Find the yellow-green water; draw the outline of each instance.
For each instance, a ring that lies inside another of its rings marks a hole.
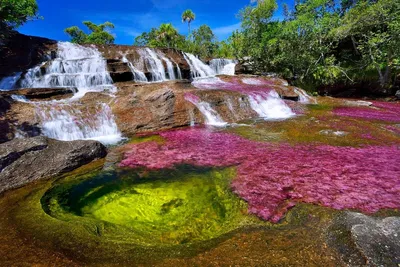
[[[234,168],[220,169],[196,168],[189,166],[181,166],[173,170],[153,171],[128,170],[124,171],[98,172],[80,179],[60,183],[47,192],[42,199],[42,205],[44,210],[53,217],[66,220],[71,216],[78,216],[97,220],[121,226],[133,234],[138,243],[153,244],[179,244],[212,239],[237,228],[245,218],[246,204],[232,193],[229,188],[229,184],[235,173]]]

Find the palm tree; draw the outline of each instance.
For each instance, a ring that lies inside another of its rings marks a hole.
[[[177,30],[175,29],[171,23],[163,23],[165,24],[161,24],[157,32],[157,39],[162,42],[165,41],[166,41],[168,48],[170,48],[171,42],[178,34]]]
[[[195,15],[192,10],[188,9],[189,10],[185,10],[182,14],[182,22],[187,22],[188,24],[188,33],[189,31],[188,35],[190,35],[190,24],[194,19],[195,21]]]

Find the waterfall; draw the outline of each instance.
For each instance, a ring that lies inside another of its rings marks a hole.
[[[235,75],[235,70],[236,64],[237,64],[235,60],[227,59],[212,59],[209,64],[210,66],[217,75],[223,74],[226,75]]]
[[[250,94],[248,98],[251,108],[261,117],[267,120],[270,119],[286,119],[295,116],[295,114],[285,102],[281,99],[276,91],[272,90],[271,92],[267,93],[263,93],[255,94],[257,93]]]
[[[169,80],[176,80],[176,77],[173,64],[167,57],[160,53],[159,54],[160,56],[163,61],[166,62],[167,67],[168,75]]]
[[[205,64],[199,59],[195,56],[189,53],[183,53],[183,55],[185,59],[189,65],[191,70],[191,74],[192,78],[200,78],[204,77],[215,76],[216,74],[211,68],[211,67]]]
[[[106,60],[102,56],[100,52],[95,47],[86,47],[66,42],[59,42],[58,47],[57,58],[50,62],[45,63],[28,70],[21,82],[21,86],[27,88],[44,88],[67,87],[74,87],[78,89],[78,93],[74,97],[76,98],[84,96],[86,92],[96,91],[97,92],[107,90],[113,92],[117,89],[112,85],[113,82],[107,70]]]
[[[220,116],[211,106],[210,103],[204,102],[206,101],[201,101],[198,97],[192,94],[185,94],[185,99],[195,105],[203,115],[205,119],[205,124],[208,125],[222,127],[222,126],[226,126],[227,124]]]
[[[22,73],[20,72],[17,73],[12,76],[9,76],[4,78],[0,80],[0,91],[3,90],[11,90],[15,88],[16,84],[20,77]]]
[[[304,90],[299,88],[295,88],[294,91],[294,92],[298,94],[299,98],[299,102],[305,104],[312,103],[316,104],[317,103],[316,99],[308,95]]]
[[[79,140],[96,140],[101,142],[104,144],[111,144],[119,142],[122,138],[110,108],[107,104],[102,103],[97,105],[95,112],[81,111],[81,107],[76,104],[50,102],[48,103],[39,103],[35,104],[36,114],[41,122],[43,134],[51,138],[64,141]]]
[[[177,63],[175,63],[176,65],[178,77],[179,80],[182,80],[183,78],[180,67],[179,66]]]
[[[145,60],[147,69],[152,75],[151,81],[153,82],[164,81],[166,80],[166,75],[164,66],[162,62],[155,52],[148,48],[143,49],[145,50],[139,50]]]
[[[136,68],[134,66],[126,57],[125,54],[122,58],[122,62],[124,62],[128,64],[128,66],[133,74],[134,76],[134,81],[139,82],[148,82],[148,80],[144,73],[139,70]]]

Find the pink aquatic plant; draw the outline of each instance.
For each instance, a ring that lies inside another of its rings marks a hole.
[[[340,107],[334,109],[334,113],[341,116],[345,116],[359,118],[368,119],[381,120],[393,122],[400,122],[400,103],[393,103],[373,101],[373,107]]]
[[[130,145],[130,152],[126,153],[124,160],[120,163],[120,167],[146,167],[152,169],[172,168],[176,165],[185,163],[197,166],[222,167],[231,166],[237,166],[237,177],[232,183],[233,191],[249,203],[249,212],[255,214],[263,219],[275,222],[279,221],[289,208],[300,202],[317,204],[336,209],[356,209],[368,213],[372,213],[384,208],[400,208],[400,166],[398,162],[400,155],[400,147],[392,146],[383,147],[377,146],[372,146],[360,148],[346,147],[337,147],[325,145],[317,146],[300,145],[296,146],[261,143],[248,140],[232,134],[215,132],[205,129],[193,128],[191,129],[171,131],[159,133],[165,140],[164,144],[149,142]]]

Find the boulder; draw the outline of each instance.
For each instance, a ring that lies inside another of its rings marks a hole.
[[[366,263],[367,266],[390,266],[397,267],[400,262],[400,217],[396,217],[376,218],[364,215],[360,213],[352,212],[346,212],[346,213],[342,222],[350,233],[350,239],[354,244],[354,246],[367,262]]]
[[[107,153],[106,148],[100,143],[96,141],[60,141],[47,138],[47,137],[40,136],[26,139],[15,139],[6,143],[0,144],[0,193],[10,189],[20,187],[31,182],[52,177],[71,171],[96,159],[105,157]]]

